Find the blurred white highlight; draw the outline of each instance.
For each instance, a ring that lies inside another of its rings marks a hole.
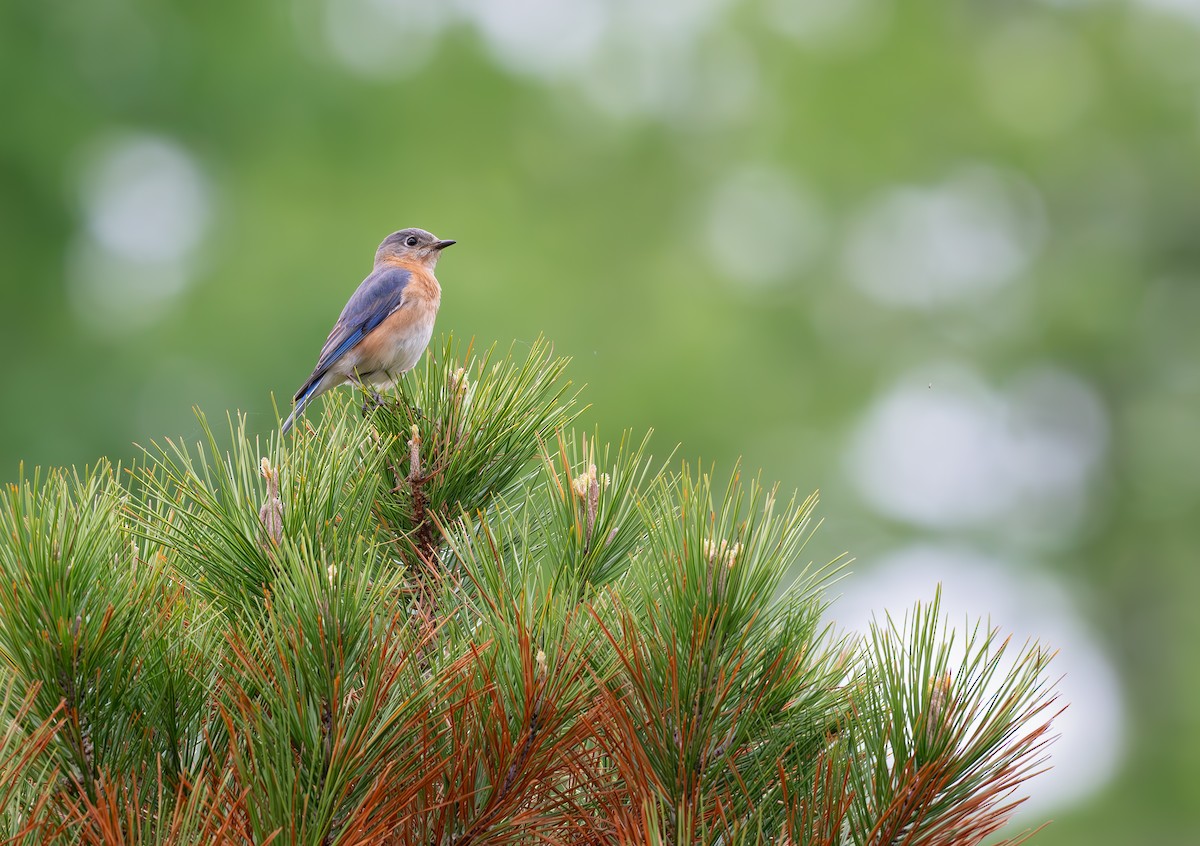
[[[587,104],[616,116],[695,124],[726,124],[746,115],[758,91],[758,64],[755,56],[724,23],[724,13],[736,0],[555,0],[514,0],[502,4],[488,0],[449,0],[432,4],[409,0],[317,0],[323,20],[323,38],[332,57],[351,72],[372,77],[401,76],[423,66],[432,56],[446,31],[457,24],[472,29],[495,64],[508,73],[578,90]]]
[[[190,261],[206,232],[211,212],[207,181],[192,156],[173,140],[154,135],[134,134],[101,141],[84,158],[79,194],[84,226],[67,254],[68,297],[79,319],[101,331],[116,332],[145,325],[162,316],[191,280]]]
[[[1008,539],[1049,546],[1073,538],[1088,504],[1088,493],[1099,471],[1108,443],[1108,417],[1095,391],[1075,375],[1053,366],[1040,366],[1021,373],[1007,390],[992,389],[967,367],[950,365],[930,368],[905,375],[868,410],[853,437],[848,454],[849,473],[860,494],[879,513],[933,529],[996,527]]]
[[[828,225],[820,203],[786,171],[766,166],[748,165],[735,170],[716,186],[710,201],[707,222],[703,229],[704,247],[719,270],[729,278],[753,286],[775,284],[793,279],[815,260],[824,244]]]
[[[1132,0],[1133,4],[1142,6],[1151,11],[1160,12],[1180,17],[1200,26],[1200,0]]]
[[[991,167],[976,166],[964,170],[933,187],[906,186],[890,189],[869,204],[853,226],[842,260],[850,281],[875,300],[888,305],[930,309],[986,294],[1008,283],[1025,270],[1038,251],[1044,235],[1044,214],[1038,193],[1024,180]]]
[[[87,164],[81,186],[81,198],[88,231],[98,244],[114,254],[133,261],[177,261],[198,244],[208,217],[208,199],[204,177],[190,155],[177,144],[165,138],[146,135],[134,135],[103,145]]]
[[[610,12],[601,0],[509,0],[499,3],[489,0],[457,0],[462,15],[475,25],[488,48],[501,66],[520,74],[547,75],[582,66],[593,56],[609,23]]]
[[[858,51],[869,47],[885,34],[891,22],[893,10],[892,0],[806,0],[800,3],[793,0],[766,0],[763,10],[767,23],[776,31],[812,51],[841,53]]]
[[[351,71],[367,77],[398,76],[418,70],[432,58],[438,37],[451,19],[451,9],[447,3],[413,0],[328,0],[324,10],[325,35],[333,55]]]

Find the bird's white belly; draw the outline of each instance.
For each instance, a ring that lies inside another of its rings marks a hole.
[[[353,370],[367,377],[366,380],[375,386],[387,388],[394,384],[397,377],[413,367],[420,359],[432,336],[433,319],[417,320],[408,327],[408,331],[387,333],[382,339],[371,339],[373,343],[360,345]]]

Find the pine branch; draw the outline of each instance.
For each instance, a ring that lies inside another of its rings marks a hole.
[[[614,446],[567,429],[579,411],[561,359],[540,339],[524,353],[474,355],[448,340],[402,381],[394,398],[360,416],[351,392],[332,393],[287,439],[251,437],[244,419],[231,417],[219,435],[200,414],[201,444],[164,440],[123,478],[105,464],[86,472],[33,473],[0,497],[0,655],[6,693],[0,706],[0,833],[21,842],[420,844],[628,843],[769,844],[975,843],[999,830],[1018,802],[1017,790],[1043,767],[1054,709],[1045,653],[1034,645],[1015,651],[989,629],[966,632],[964,659],[950,661],[955,635],[939,623],[937,602],[853,645],[822,627],[823,594],[838,568],[804,565],[815,498],[789,500],[737,472],[723,488],[692,466],[670,473],[627,433]]]

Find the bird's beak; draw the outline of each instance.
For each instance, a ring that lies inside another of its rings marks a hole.
[[[439,251],[444,249],[456,243],[456,240],[439,240],[433,245],[435,250]]]

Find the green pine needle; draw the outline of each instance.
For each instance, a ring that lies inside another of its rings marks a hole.
[[[0,500],[0,838],[24,843],[255,844],[511,843],[974,844],[1001,829],[1027,780],[1044,766],[1054,699],[1045,651],[1033,644],[1016,650],[983,625],[954,633],[942,621],[937,598],[897,622],[885,617],[861,643],[840,638],[820,622],[838,565],[814,566],[803,558],[816,504],[735,473],[725,485],[686,463],[675,471],[629,432],[612,444],[570,429],[581,409],[562,360],[542,338],[525,349],[479,355],[447,338],[380,403],[359,391],[334,392],[286,438],[253,436],[244,417],[229,417],[218,432],[200,412],[200,443],[165,439],[146,448],[142,464],[123,473],[109,466],[24,475]]]

